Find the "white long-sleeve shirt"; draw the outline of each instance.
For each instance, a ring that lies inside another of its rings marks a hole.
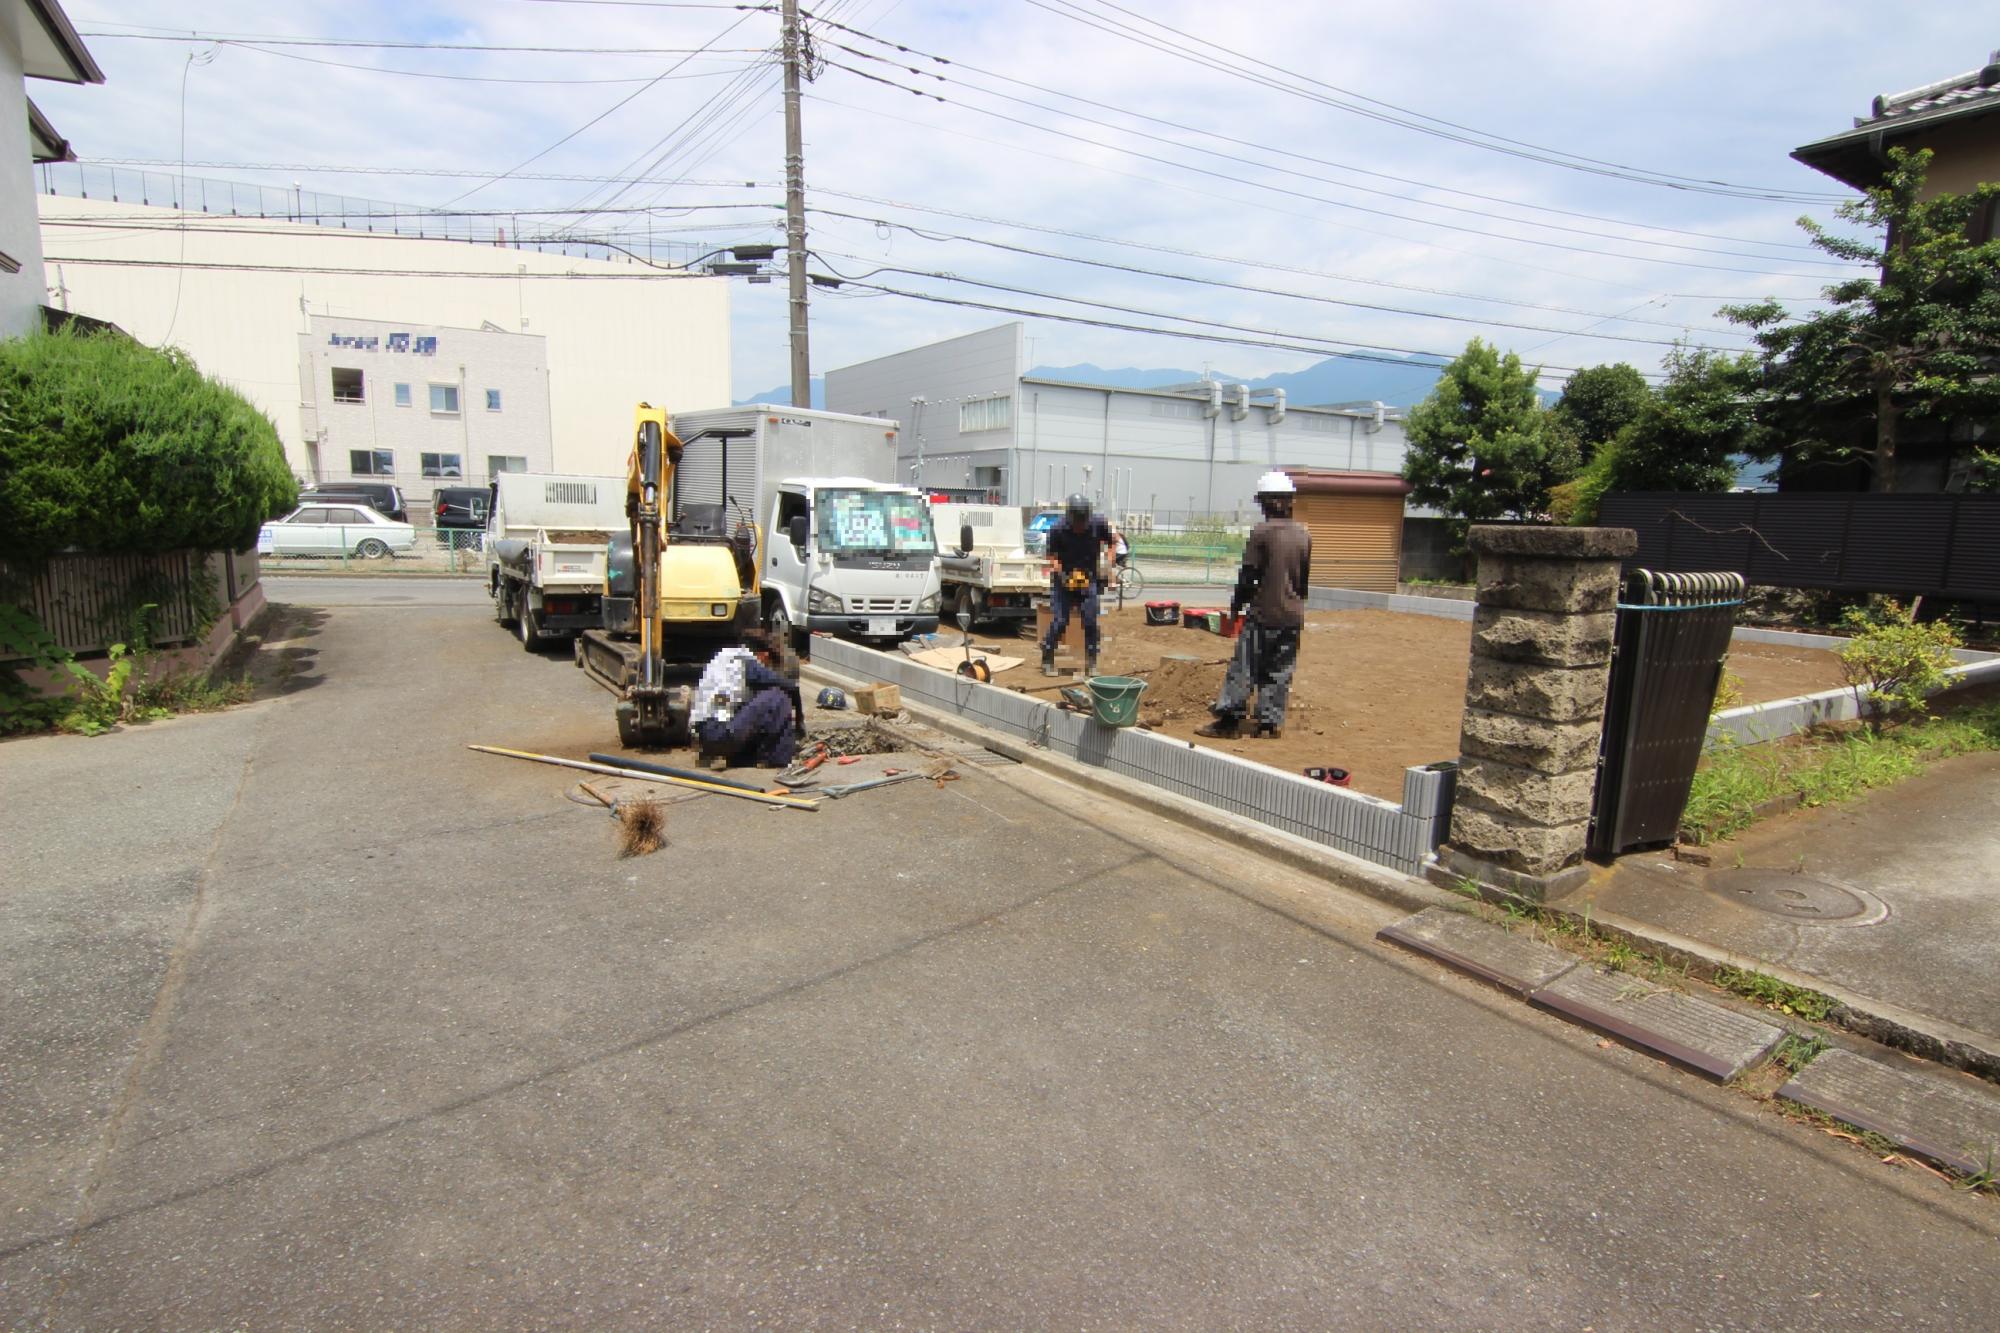
[[[710,720],[728,722],[748,699],[747,665],[757,659],[745,648],[733,646],[719,651],[705,669],[697,684],[690,710],[690,722],[695,725]]]

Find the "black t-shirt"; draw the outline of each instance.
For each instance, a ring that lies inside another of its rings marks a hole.
[[[1066,518],[1048,531],[1045,550],[1064,572],[1081,569],[1096,575],[1099,549],[1113,541],[1109,525],[1102,516],[1093,515],[1088,525],[1079,531]]]

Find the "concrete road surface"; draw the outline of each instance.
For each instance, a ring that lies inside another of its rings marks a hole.
[[[1372,942],[1388,910],[1018,768],[974,769],[948,788],[906,783],[797,814],[711,797],[670,808],[665,851],[621,862],[606,817],[566,801],[560,772],[465,752],[472,740],[575,754],[611,743],[609,701],[561,657],[528,655],[477,606],[352,605],[342,583],[272,589],[326,604],[303,687],[285,698],[97,739],[37,738],[0,744],[0,994],[0,1324],[33,1328],[622,1325],[1989,1328],[2000,1299],[1996,1204],[1946,1187]]]

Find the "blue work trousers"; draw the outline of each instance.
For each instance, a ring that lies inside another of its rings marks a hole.
[[[705,720],[696,728],[704,753],[725,755],[733,761],[749,759],[760,765],[783,767],[790,764],[796,753],[797,747],[791,698],[783,689],[772,687],[759,690],[726,722],[715,719]]]
[[[1067,628],[1072,611],[1080,613],[1084,630],[1086,656],[1095,658],[1098,654],[1100,642],[1099,617],[1099,595],[1095,580],[1090,581],[1082,592],[1071,592],[1061,584],[1060,575],[1051,584],[1051,617],[1049,629],[1041,645],[1044,655],[1052,654]]]

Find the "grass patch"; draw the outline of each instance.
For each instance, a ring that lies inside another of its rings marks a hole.
[[[1976,751],[2000,749],[2000,701],[1987,701],[1947,714],[1877,731],[1863,729],[1808,735],[1793,743],[1744,746],[1727,742],[1712,749],[1697,772],[1681,824],[1689,842],[1711,843],[1738,833],[1755,821],[1758,806],[1797,793],[1807,807],[1836,803],[1915,775],[1939,759]]]
[[[1779,1042],[1772,1052],[1772,1060],[1790,1074],[1797,1074],[1829,1047],[1829,1043],[1820,1035],[1803,1036],[1789,1032]]]
[[[1713,980],[1719,988],[1787,1014],[1812,1022],[1825,1022],[1836,1004],[1830,997],[1804,987],[1796,986],[1764,973],[1727,966],[1716,968]]]

